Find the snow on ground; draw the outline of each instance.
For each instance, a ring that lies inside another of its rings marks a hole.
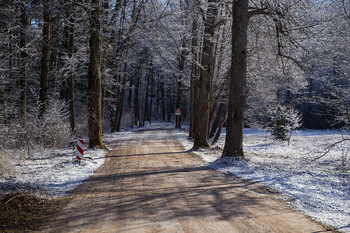
[[[347,144],[339,144],[324,156],[321,156],[330,144],[342,139],[340,131],[304,130],[295,132],[289,145],[285,142],[275,141],[270,135],[263,131],[254,129],[245,129],[244,135],[244,149],[248,161],[238,161],[227,158],[219,160],[223,148],[225,135],[225,130],[218,143],[211,148],[197,152],[211,168],[227,173],[231,173],[242,178],[258,181],[289,196],[288,200],[294,200],[292,204],[302,211],[316,220],[330,226],[336,227],[339,231],[350,232],[350,151]],[[54,196],[61,196],[76,187],[90,176],[98,167],[104,163],[106,151],[102,150],[85,150],[85,159],[80,167],[75,160],[76,152],[71,149],[61,149],[52,151],[31,152],[31,159],[23,160],[18,159],[13,162],[12,171],[7,174],[0,174],[0,196],[14,190],[31,191],[45,195]],[[104,142],[110,144],[133,137],[133,130],[105,135]],[[192,148],[193,142],[188,140],[188,133],[182,130],[173,130],[174,134],[187,150]],[[166,127],[173,128],[168,125],[152,124],[152,128]],[[90,156],[94,160],[88,160]]]
[[[294,200],[292,204],[300,210],[314,219],[326,225],[335,227],[338,230],[344,232],[350,232],[350,157],[349,144],[340,144],[335,147],[327,154],[322,156],[324,152],[329,146],[342,138],[341,132],[334,130],[303,130],[294,132],[289,147],[287,142],[283,142],[275,140],[268,134],[262,130],[252,129],[245,129],[244,134],[244,150],[248,161],[238,161],[231,158],[220,159],[221,154],[225,139],[225,130],[216,145],[212,145],[212,149],[202,149],[197,152],[208,165],[210,167],[225,173],[230,173],[243,178],[258,181],[289,196],[288,200]],[[178,130],[173,132],[187,150],[192,148],[193,142],[188,140],[188,133],[182,130]],[[347,132],[346,137],[350,137]]]
[[[85,180],[100,166],[104,163],[105,159],[106,150],[96,149],[87,149],[87,145],[84,145],[84,158],[80,166],[76,160],[76,149],[71,148],[31,152],[31,156],[30,159],[19,159],[14,163],[10,173],[8,174],[0,174],[0,196],[1,196],[12,191],[27,191],[37,193],[42,195],[55,197],[65,195],[66,192],[75,188]],[[109,134],[105,136],[103,141],[107,143],[113,143],[115,140],[125,138],[130,132],[121,132],[119,133]]]
[[[41,153],[35,153],[30,159],[20,160],[14,165],[12,175],[0,178],[0,188],[1,186],[0,196],[13,191],[28,191],[42,195],[55,197],[65,195],[65,192],[73,189],[89,177],[100,165],[104,163],[106,151],[101,149],[85,150],[84,153],[84,158],[80,166],[76,160],[76,152],[71,149],[58,149],[53,151],[41,151]],[[89,160],[90,156],[94,160]]]

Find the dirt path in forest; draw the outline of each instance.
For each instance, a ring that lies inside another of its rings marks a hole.
[[[42,232],[169,232],[275,232],[323,232],[327,230],[321,225],[314,222],[304,215],[295,211],[282,202],[273,198],[264,192],[265,188],[259,184],[238,179],[233,176],[227,175],[205,168],[200,158],[194,154],[183,152],[183,148],[172,138],[171,133],[167,128],[152,128],[133,133],[131,138],[109,146],[114,148],[107,156],[106,162],[95,173],[92,177],[72,192],[72,199],[67,206],[42,228]]]

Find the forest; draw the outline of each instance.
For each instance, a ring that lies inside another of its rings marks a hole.
[[[144,231],[201,232],[230,231],[299,232],[350,232],[350,130],[350,0],[0,0],[0,231],[26,232],[57,225],[57,231],[102,232],[137,232]],[[309,216],[289,218],[290,207]],[[324,225],[311,230],[314,220]],[[235,224],[242,224],[249,228],[236,228]],[[301,225],[302,218],[309,222]]]
[[[22,149],[29,156],[31,150],[41,148],[55,148],[68,145],[72,138],[89,137],[89,147],[103,147],[102,134],[140,126],[157,121],[177,122],[176,127],[185,124],[189,125],[189,138],[195,139],[193,148],[209,147],[209,138],[219,138],[222,128],[226,127],[226,141],[223,154],[227,156],[243,156],[242,141],[243,127],[265,129],[271,128],[278,112],[297,121],[292,127],[308,129],[346,129],[350,122],[349,64],[350,44],[350,1],[340,0],[163,0],[0,0],[0,150]],[[181,116],[175,114],[176,109],[180,109]]]

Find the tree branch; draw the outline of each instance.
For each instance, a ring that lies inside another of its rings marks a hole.
[[[261,9],[255,8],[251,8],[249,9],[253,9],[248,12],[248,18],[250,18],[257,15],[269,15],[269,11],[268,13],[267,8],[259,8]]]
[[[350,19],[350,15],[346,8],[345,4],[345,0],[342,0],[342,4],[344,9],[345,16]]]
[[[346,141],[350,141],[350,138],[344,138],[344,135],[342,135],[342,140],[338,141],[334,143],[328,147],[327,147],[325,152],[320,156],[315,158],[316,159],[311,160],[311,162],[313,162],[325,156],[337,145],[342,143]]]
[[[215,28],[219,27],[227,22],[227,19],[223,19],[221,20],[211,27],[214,29],[217,29]]]

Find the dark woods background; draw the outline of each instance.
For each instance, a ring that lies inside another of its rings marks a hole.
[[[236,2],[216,0],[201,1],[191,0],[117,0],[113,1],[101,0],[0,0],[0,147],[8,148],[20,146],[33,147],[55,147],[66,145],[74,135],[86,136],[93,131],[99,137],[102,132],[112,132],[156,121],[175,121],[175,110],[180,107],[182,123],[190,124],[190,137],[195,137],[195,121],[206,122],[206,137],[215,137],[227,120],[232,50],[232,23],[239,19],[233,17]],[[278,1],[274,0],[250,0],[249,7],[247,37],[247,65],[245,126],[263,128],[269,127],[278,106],[283,106],[289,110],[298,110],[303,118],[302,127],[319,129],[347,127],[350,118],[349,111],[349,49],[350,33],[349,2],[340,0],[333,1],[299,0]],[[196,112],[204,112],[197,107],[202,106],[207,117],[206,121],[195,117]],[[205,99],[201,94],[206,87]],[[90,128],[100,124],[101,128]]]

